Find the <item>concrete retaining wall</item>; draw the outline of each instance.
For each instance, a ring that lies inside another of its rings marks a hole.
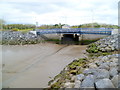
[[[112,36],[114,34],[118,34],[118,30],[120,29],[114,29],[112,32]]]

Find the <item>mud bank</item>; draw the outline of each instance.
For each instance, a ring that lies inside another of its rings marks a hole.
[[[40,43],[42,44],[30,45],[26,45],[22,46],[18,45],[12,46],[11,45],[7,46],[2,46],[2,57],[3,71],[2,69],[3,75],[2,79],[3,84],[2,87],[5,88],[42,88],[47,87],[48,81],[49,81],[61,71],[64,67],[75,59],[85,57],[83,53],[85,51],[86,47],[87,46],[73,45],[68,46],[66,45],[60,45],[48,43]]]

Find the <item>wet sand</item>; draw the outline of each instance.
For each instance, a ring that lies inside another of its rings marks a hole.
[[[85,51],[86,47],[87,46],[73,45],[68,46],[66,45],[60,45],[48,43],[43,43],[35,45],[34,45],[14,46],[3,46],[3,53],[2,58],[4,66],[3,67],[3,75],[2,79],[3,84],[3,88],[42,88],[47,87],[48,81],[52,79],[55,76],[60,73],[60,72],[64,67],[75,59],[78,58],[85,57],[83,53]]]

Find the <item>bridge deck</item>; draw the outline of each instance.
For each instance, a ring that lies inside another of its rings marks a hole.
[[[56,34],[54,33],[61,34],[94,34],[107,35],[111,35],[112,31],[112,29],[108,28],[104,29],[100,28],[71,28],[69,29],[40,29],[35,31],[37,31],[37,35],[44,34]]]

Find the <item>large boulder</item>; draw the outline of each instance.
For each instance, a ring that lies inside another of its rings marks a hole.
[[[81,81],[85,78],[84,74],[81,74],[77,75],[77,80]]]
[[[111,80],[113,84],[117,89],[118,87],[118,80],[119,78],[118,77],[120,76],[116,75],[111,79]]]
[[[76,79],[74,88],[80,88],[81,81],[77,80]]]
[[[111,75],[112,77],[118,74],[117,68],[111,68],[109,72],[110,73],[110,77]]]
[[[115,87],[111,81],[110,79],[102,79],[98,81],[95,83],[97,89],[100,90],[98,89],[102,90],[99,88],[115,88]]]
[[[94,85],[95,79],[94,75],[90,75],[86,76],[86,77],[83,81],[81,85],[82,88],[94,88]]]
[[[74,83],[68,82],[67,81],[64,85],[65,88],[73,88],[74,87]]]
[[[95,72],[96,79],[100,79],[109,78],[110,77],[109,73],[110,72],[104,69],[98,69],[96,73]]]

